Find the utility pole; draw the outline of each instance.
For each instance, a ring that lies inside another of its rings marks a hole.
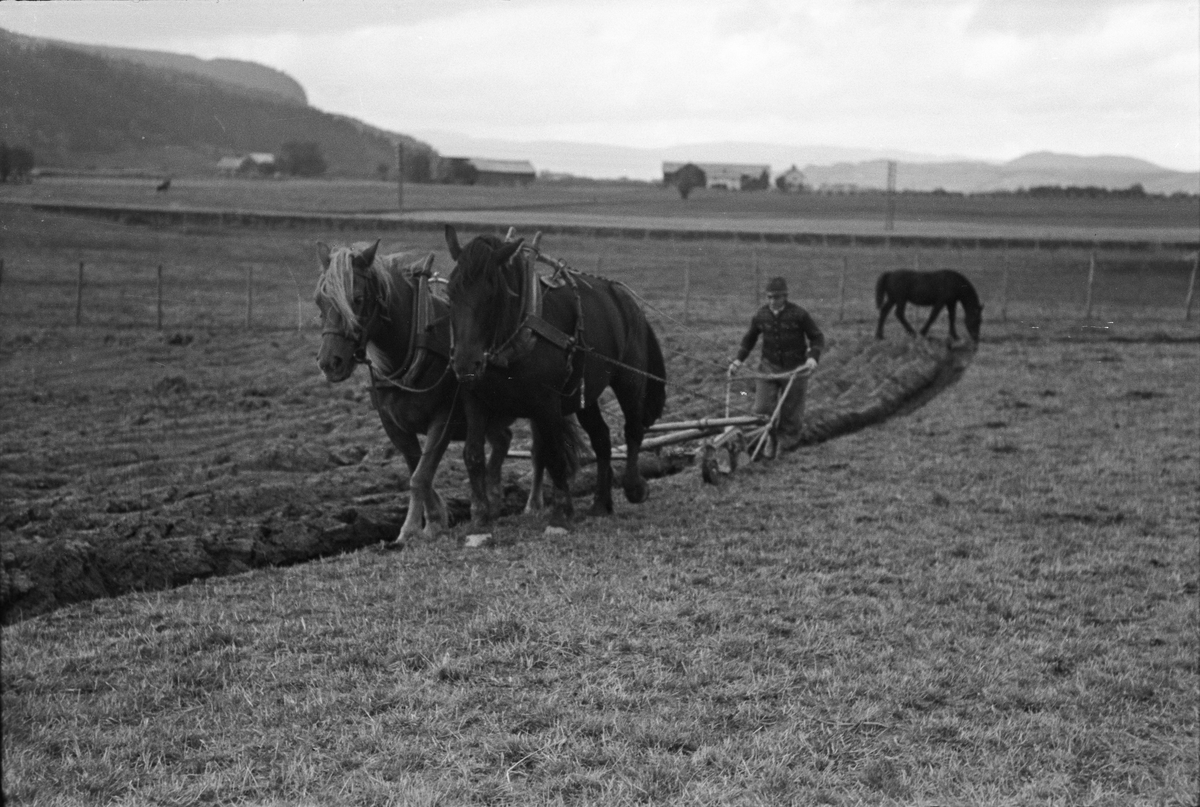
[[[398,203],[398,211],[403,213],[404,207],[404,148],[402,143],[397,143],[397,181]]]
[[[887,204],[885,224],[885,231],[894,231],[895,206],[896,178],[897,162],[888,160],[887,165]]]

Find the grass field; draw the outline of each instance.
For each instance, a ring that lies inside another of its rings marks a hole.
[[[523,210],[679,218],[849,220],[885,221],[887,201],[883,194],[829,195],[731,192],[700,189],[684,202],[674,189],[648,184],[563,184],[539,182],[525,188],[501,188],[406,184],[403,191],[405,211]],[[167,194],[155,193],[155,180],[75,178],[43,178],[32,184],[0,186],[0,199],[54,201],[160,207],[171,206],[323,213],[390,212],[399,209],[398,191],[394,184],[368,181],[330,180],[263,180],[176,178]],[[1200,226],[1200,197],[1128,199],[1038,199],[998,196],[944,196],[929,194],[902,194],[897,197],[896,222],[901,229],[925,222],[944,221],[978,225],[1048,227],[1053,226],[1162,230],[1177,228],[1188,231],[1193,241]]]
[[[1200,498],[1200,325],[1182,320],[1188,266],[1141,260],[1100,265],[1092,319],[1083,318],[1087,256],[968,253],[953,256],[986,301],[983,340],[964,376],[920,410],[740,472],[722,486],[705,486],[691,473],[654,480],[650,502],[553,538],[524,516],[506,519],[491,550],[463,551],[453,535],[398,552],[371,551],[62,608],[3,628],[3,791],[14,804],[126,803],[407,804],[1196,804],[1200,695]],[[94,405],[120,400],[122,385],[163,386],[153,410],[127,412],[160,437],[160,452],[191,451],[203,428],[171,436],[181,401],[202,401],[210,418],[240,418],[301,454],[306,435],[383,440],[361,390],[298,386],[296,364],[311,362],[313,241],[341,233],[150,230],[18,212],[5,221],[0,309],[0,366],[42,379],[36,394],[4,399],[4,423],[26,422],[51,400],[74,405],[62,439],[87,444]],[[623,279],[642,294],[673,345],[699,357],[697,374],[719,368],[755,304],[755,279],[783,273],[836,342],[862,338],[874,329],[871,285],[878,269],[912,264],[914,254],[785,246],[553,238],[545,248],[577,266]],[[53,453],[26,467],[19,435],[3,428],[5,480],[52,477]],[[264,492],[278,509],[307,507],[316,496],[301,465]],[[170,291],[162,336],[155,332],[154,266],[163,263]],[[88,265],[83,326],[73,329],[77,262]],[[220,531],[232,503],[208,496],[193,500]],[[197,451],[196,485],[233,470]],[[87,378],[110,378],[87,390],[72,386],[72,361],[89,362]],[[246,268],[255,281],[253,330],[244,331]],[[161,521],[152,507],[128,513],[131,529]],[[409,246],[444,252],[433,236]],[[999,316],[1007,269],[1007,317]],[[167,540],[147,529],[134,540]]]

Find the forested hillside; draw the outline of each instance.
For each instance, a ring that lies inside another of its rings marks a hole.
[[[353,120],[297,104],[295,100],[248,94],[194,73],[145,67],[123,59],[111,59],[50,42],[0,33],[0,141],[32,150],[39,167],[136,169],[175,174],[212,173],[219,158],[253,152],[278,152],[286,142],[309,142],[317,144],[332,176],[380,177],[382,165],[394,176],[396,140],[405,144],[406,177],[417,181],[427,178],[431,147],[406,136],[384,133]]]

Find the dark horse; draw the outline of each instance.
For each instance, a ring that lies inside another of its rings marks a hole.
[[[948,310],[950,337],[958,340],[955,324],[957,303],[963,307],[965,325],[972,339],[978,343],[983,308],[975,289],[967,278],[953,270],[922,272],[910,270],[896,270],[882,273],[876,284],[876,303],[879,313],[876,337],[882,339],[885,319],[894,306],[898,320],[911,335],[917,335],[903,313],[907,304],[933,307],[930,316],[919,332],[925,336],[943,308]]]
[[[550,518],[552,526],[567,527],[574,516],[569,484],[579,464],[579,439],[567,415],[574,414],[589,437],[597,462],[597,485],[591,513],[599,515],[612,513],[611,437],[598,401],[606,388],[612,388],[623,413],[627,459],[622,484],[627,500],[638,504],[648,497],[648,487],[639,470],[638,457],[645,431],[662,413],[665,402],[665,366],[658,339],[632,294],[619,283],[559,267],[559,286],[542,290],[519,240],[506,242],[492,235],[478,236],[461,248],[454,227],[445,227],[446,243],[456,264],[448,285],[453,343],[452,365],[456,375],[467,390],[469,430],[463,456],[472,482],[473,514],[489,515],[482,478],[482,431],[476,427],[488,413],[529,419],[532,433],[535,486],[544,468],[554,487],[554,504]],[[540,505],[531,495],[530,508]]]
[[[348,380],[358,364],[367,364],[371,377],[370,395],[387,435],[405,459],[410,473],[408,514],[398,537],[403,542],[415,536],[423,527],[430,536],[449,522],[445,506],[431,483],[450,439],[463,440],[466,435],[466,417],[454,376],[449,370],[450,335],[447,303],[432,291],[436,281],[430,270],[433,256],[413,262],[405,253],[376,256],[378,242],[350,247],[317,244],[321,273],[314,298],[322,316],[322,342],[316,361],[329,382]],[[499,497],[501,467],[511,439],[510,420],[492,419],[483,425],[492,452],[486,480]],[[427,435],[423,451],[419,438],[421,434]]]

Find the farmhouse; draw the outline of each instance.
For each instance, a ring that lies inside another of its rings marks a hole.
[[[784,192],[799,192],[805,189],[805,178],[803,173],[793,164],[788,170],[780,174],[776,179],[776,185],[778,189]]]
[[[217,163],[216,167],[219,173],[225,176],[244,175],[257,172],[267,174],[275,173],[276,161],[275,155],[271,153],[252,153],[242,156],[229,156],[221,158]]]
[[[481,185],[492,186],[524,186],[534,181],[536,173],[531,163],[524,160],[503,160],[463,157],[444,157],[439,159],[438,177],[441,182],[447,184]]]
[[[679,171],[687,165],[694,165],[704,172],[706,188],[722,188],[732,190],[761,190],[769,187],[770,166],[763,164],[688,163],[672,162],[663,162],[663,184],[672,185],[676,184]]]

